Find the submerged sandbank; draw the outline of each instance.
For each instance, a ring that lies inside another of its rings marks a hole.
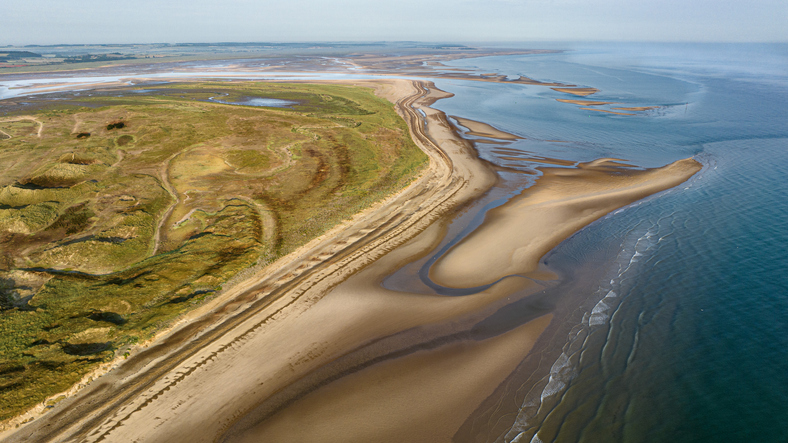
[[[542,168],[543,175],[533,187],[527,189],[503,206],[490,210],[481,226],[451,249],[435,263],[430,272],[431,279],[440,285],[454,287],[471,287],[489,284],[507,275],[524,274],[537,271],[539,259],[560,242],[584,226],[614,210],[650,195],[673,187],[685,181],[701,169],[701,165],[693,159],[683,159],[661,168],[640,170],[621,167],[619,163],[607,161],[582,164],[577,169],[555,168]]]
[[[631,111],[645,111],[659,108],[661,106],[640,106],[636,107],[613,107],[612,109],[618,110]]]
[[[470,414],[515,368],[550,322],[552,315],[546,315],[502,335],[478,342],[472,341],[457,342],[432,350],[419,351],[394,360],[390,360],[342,378],[319,389],[302,398],[270,418],[233,434],[229,440],[240,443],[266,441],[312,441],[344,443],[349,441],[400,442],[448,442]]]

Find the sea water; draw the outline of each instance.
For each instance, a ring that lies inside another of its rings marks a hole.
[[[451,66],[599,88],[590,99],[619,102],[621,106],[660,106],[635,117],[590,112],[554,99],[572,97],[541,86],[436,80],[437,86],[457,94],[434,105],[449,114],[482,121],[526,138],[507,146],[545,156],[580,161],[601,157],[618,157],[647,168],[694,156],[706,167],[686,184],[604,217],[564,242],[548,255],[549,262],[582,270],[582,287],[597,299],[572,332],[582,339],[572,356],[560,353],[537,400],[545,403],[539,411],[525,400],[512,426],[487,440],[510,441],[609,442],[788,441],[788,220],[788,45],[656,45],[601,45],[564,45],[570,51],[554,54],[478,58],[450,62]],[[500,163],[491,148],[479,147],[483,158]]]

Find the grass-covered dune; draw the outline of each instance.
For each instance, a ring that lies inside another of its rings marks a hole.
[[[0,118],[0,296],[0,420],[7,419],[64,390],[132,344],[147,339],[178,316],[216,292],[241,269],[268,264],[388,194],[405,186],[426,163],[426,156],[414,145],[404,122],[390,103],[375,96],[371,89],[332,85],[221,82],[170,84],[62,101],[35,112]],[[255,98],[288,100],[290,108],[242,106],[229,103],[253,103]]]

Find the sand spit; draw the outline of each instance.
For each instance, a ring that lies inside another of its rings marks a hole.
[[[554,87],[550,88],[556,91],[570,94],[578,96],[586,96],[594,94],[600,91],[595,88],[576,88]]]
[[[543,175],[532,188],[527,189],[504,205],[489,211],[483,224],[438,260],[431,270],[431,278],[440,285],[456,287],[473,287],[491,283],[506,275],[525,274],[538,270],[538,260],[564,239],[584,226],[614,210],[650,195],[673,187],[685,181],[701,169],[701,165],[693,159],[680,160],[664,167],[645,171],[624,168],[621,163],[606,159],[592,163],[580,164],[578,169],[554,168],[542,168]]]
[[[476,121],[455,116],[449,116],[453,119],[456,120],[458,124],[468,129],[466,134],[471,135],[510,141],[518,140],[523,138],[513,134],[502,131],[486,123]]]

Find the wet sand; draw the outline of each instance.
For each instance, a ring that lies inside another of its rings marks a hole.
[[[445,254],[431,269],[431,279],[444,286],[457,287],[473,287],[491,283],[507,275],[531,273],[538,270],[538,260],[564,239],[584,226],[614,210],[650,195],[673,187],[685,181],[701,169],[701,165],[693,159],[680,160],[661,168],[642,171],[623,167],[611,159],[602,159],[597,161],[579,165],[579,169],[542,168],[543,175],[532,188],[527,189],[504,205],[489,211],[482,225]]]
[[[313,441],[342,443],[350,441],[401,442],[448,442],[470,414],[515,368],[522,358],[522,353],[530,350],[541,332],[552,319],[547,315],[485,342],[464,341],[448,345],[431,352],[423,351],[383,363],[338,380],[306,396],[268,420],[228,436],[230,440],[245,443],[264,441]]]
[[[607,110],[598,109],[583,107],[579,109],[606,113],[620,115],[638,115],[636,114],[628,113],[611,111]]]

